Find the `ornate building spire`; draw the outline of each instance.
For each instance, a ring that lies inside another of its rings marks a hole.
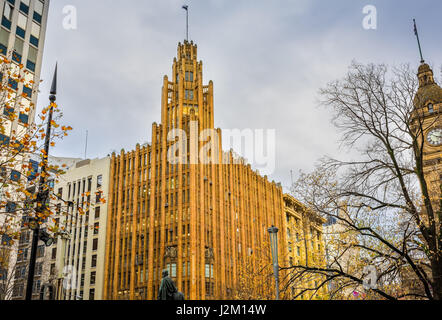
[[[421,88],[426,86],[435,84],[433,73],[433,72],[428,64],[424,63],[422,63],[418,70],[419,86]]]
[[[417,28],[415,19],[413,19],[414,25],[414,32],[416,36],[420,55],[421,60],[421,64],[418,69],[419,88],[416,95],[415,100],[415,106],[420,107],[424,106],[429,102],[433,103],[437,103],[442,102],[442,89],[434,80],[434,75],[432,70],[428,64],[425,61],[422,54],[422,50],[419,38],[418,30]]]
[[[189,120],[198,120],[200,129],[213,128],[214,124],[213,101],[213,84],[211,80],[208,85],[203,85],[203,62],[198,60],[197,53],[197,45],[192,41],[185,40],[184,43],[178,43],[177,56],[174,60],[172,68],[172,81],[169,81],[168,75],[164,77],[163,90],[162,113],[162,124],[170,129],[186,127],[185,123]]]
[[[419,80],[419,88],[416,95],[415,100],[415,106],[419,108],[425,106],[430,102],[436,104],[442,102],[442,89],[434,80],[433,72],[430,67],[427,63],[424,63],[419,66],[417,75]]]

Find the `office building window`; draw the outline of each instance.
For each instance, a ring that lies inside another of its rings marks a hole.
[[[25,38],[25,32],[27,24],[27,18],[24,14],[20,13],[18,15],[17,26],[17,30],[16,32],[20,37]]]
[[[27,64],[26,66],[30,71],[35,72],[35,69],[37,60],[38,50],[31,46],[29,46],[28,57]],[[30,82],[30,86],[31,88],[31,84]]]
[[[9,137],[2,134],[0,134],[0,145],[8,145],[10,141],[10,138]],[[2,176],[6,176],[6,168],[2,167],[1,170],[2,170],[1,174]]]
[[[24,113],[20,113],[19,118],[19,122],[23,124],[28,124],[29,122],[29,115],[28,115]]]
[[[101,202],[102,192],[96,192],[96,201],[94,202],[99,203]]]
[[[40,245],[39,247],[38,245],[37,252],[37,258],[43,257],[44,255],[45,250],[45,246],[44,245]]]
[[[1,24],[8,29],[12,28],[11,27],[11,24],[13,8],[10,4],[6,3],[4,5],[2,18],[2,22]]]
[[[96,238],[97,239],[93,239],[93,246],[92,250],[95,251],[98,249],[98,239]]]
[[[90,289],[89,294],[89,300],[95,300],[95,289]]]
[[[95,285],[96,279],[96,272],[94,271],[95,272],[91,272],[90,277],[90,285]]]
[[[176,271],[177,271],[176,268],[177,270],[176,265],[176,263],[172,263],[171,266],[171,277],[175,277],[177,276]]]
[[[32,24],[31,30],[30,43],[36,47],[38,47],[39,44],[40,30],[41,29],[39,25],[33,21]]]
[[[21,0],[20,5],[20,10],[28,15],[29,11],[30,0]]]
[[[95,209],[95,219],[99,219],[100,217],[100,208],[98,205]]]
[[[206,278],[210,278],[210,266],[211,265],[207,264],[205,266],[205,276]]]
[[[0,28],[0,53],[5,55],[7,54],[7,50],[9,39],[10,32],[9,34],[9,32],[2,28]]]
[[[19,285],[15,285],[13,289],[13,296],[16,297],[23,296],[24,286],[25,285],[21,284]]]
[[[35,282],[34,280],[33,288],[32,292],[35,294],[39,293],[40,291],[41,284],[41,280],[36,280]]]
[[[97,188],[101,188],[102,186],[102,181],[103,177],[104,176],[101,175],[97,176]]]
[[[185,75],[185,81],[192,82],[193,82],[194,77],[193,76],[193,72],[186,72]]]
[[[91,261],[91,267],[96,267],[97,265],[97,255],[93,255]]]
[[[429,103],[431,104],[428,104],[428,111],[430,114],[434,113],[434,109],[433,104]]]
[[[17,37],[15,39],[14,51],[13,54],[12,59],[18,63],[21,63],[22,59],[24,43],[24,41]]]
[[[33,19],[39,23],[41,23],[42,19],[42,17],[44,5],[41,1],[35,1],[34,10]]]
[[[98,235],[99,231],[99,223],[98,222],[94,224],[94,235]]]
[[[3,115],[7,117],[11,117],[14,113],[14,108],[6,106],[5,106],[3,111]],[[17,82],[15,80],[15,84],[12,84],[12,88],[14,85],[15,87],[17,86]]]
[[[23,94],[27,95],[25,96],[31,98],[32,96],[32,89],[26,86],[24,86],[23,89]]]

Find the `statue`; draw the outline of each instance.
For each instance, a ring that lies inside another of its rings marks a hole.
[[[178,291],[176,286],[172,279],[169,277],[169,273],[168,270],[163,270],[162,274],[162,278],[159,290],[158,296],[158,300],[184,300],[184,295],[180,292]]]

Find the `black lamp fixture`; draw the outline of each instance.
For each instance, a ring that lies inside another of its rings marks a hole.
[[[56,65],[50,92],[49,100],[51,103],[49,109],[44,147],[43,159],[44,160],[41,170],[40,180],[38,186],[38,191],[36,205],[35,209],[36,213],[36,217],[30,222],[30,226],[33,231],[30,257],[29,262],[25,299],[28,301],[32,300],[35,269],[37,254],[38,241],[43,240],[48,247],[55,241],[46,232],[40,229],[41,218],[41,214],[45,211],[46,201],[49,194],[47,186],[46,176],[47,170],[47,161],[49,153],[51,133],[52,128],[53,106],[56,100],[57,86],[57,72],[58,66]]]
[[[270,244],[273,263],[274,275],[275,279],[276,295],[276,300],[279,300],[279,275],[278,254],[278,247],[277,234],[279,230],[277,227],[273,226],[267,229],[270,235]]]
[[[44,242],[47,247],[51,246],[54,242],[54,238],[49,235],[46,231],[40,229],[39,240]]]

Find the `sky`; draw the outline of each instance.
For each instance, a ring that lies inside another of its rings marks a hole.
[[[57,101],[64,113],[63,122],[73,127],[73,132],[50,151],[53,156],[83,158],[85,153],[86,130],[88,134],[87,158],[104,157],[123,148],[127,151],[133,150],[137,143],[151,142],[152,122],[160,123],[161,89],[164,74],[171,77],[172,62],[177,52],[177,44],[185,39],[185,11],[181,8],[183,4],[189,5],[189,36],[198,46],[198,59],[203,61],[203,84],[214,81],[214,104],[215,126],[224,129],[276,129],[276,169],[269,179],[281,183],[286,190],[291,181],[291,169],[296,179],[298,170],[311,171],[319,158],[326,155],[336,157],[343,156],[338,142],[339,134],[332,125],[330,111],[318,104],[318,91],[328,83],[343,77],[352,61],[364,63],[384,63],[390,66],[407,63],[417,68],[420,60],[412,22],[413,17],[417,20],[424,57],[438,76],[442,62],[441,58],[442,2],[425,0],[378,1],[340,0],[329,1],[307,0],[168,0],[51,0],[43,60],[42,80],[38,104],[40,110],[46,103],[54,66],[58,62],[58,90]],[[362,22],[366,16],[362,9],[368,5],[375,6],[377,16],[377,29],[365,29]],[[67,14],[62,11],[68,5],[74,6],[77,14],[77,29],[67,30],[62,26]]]

